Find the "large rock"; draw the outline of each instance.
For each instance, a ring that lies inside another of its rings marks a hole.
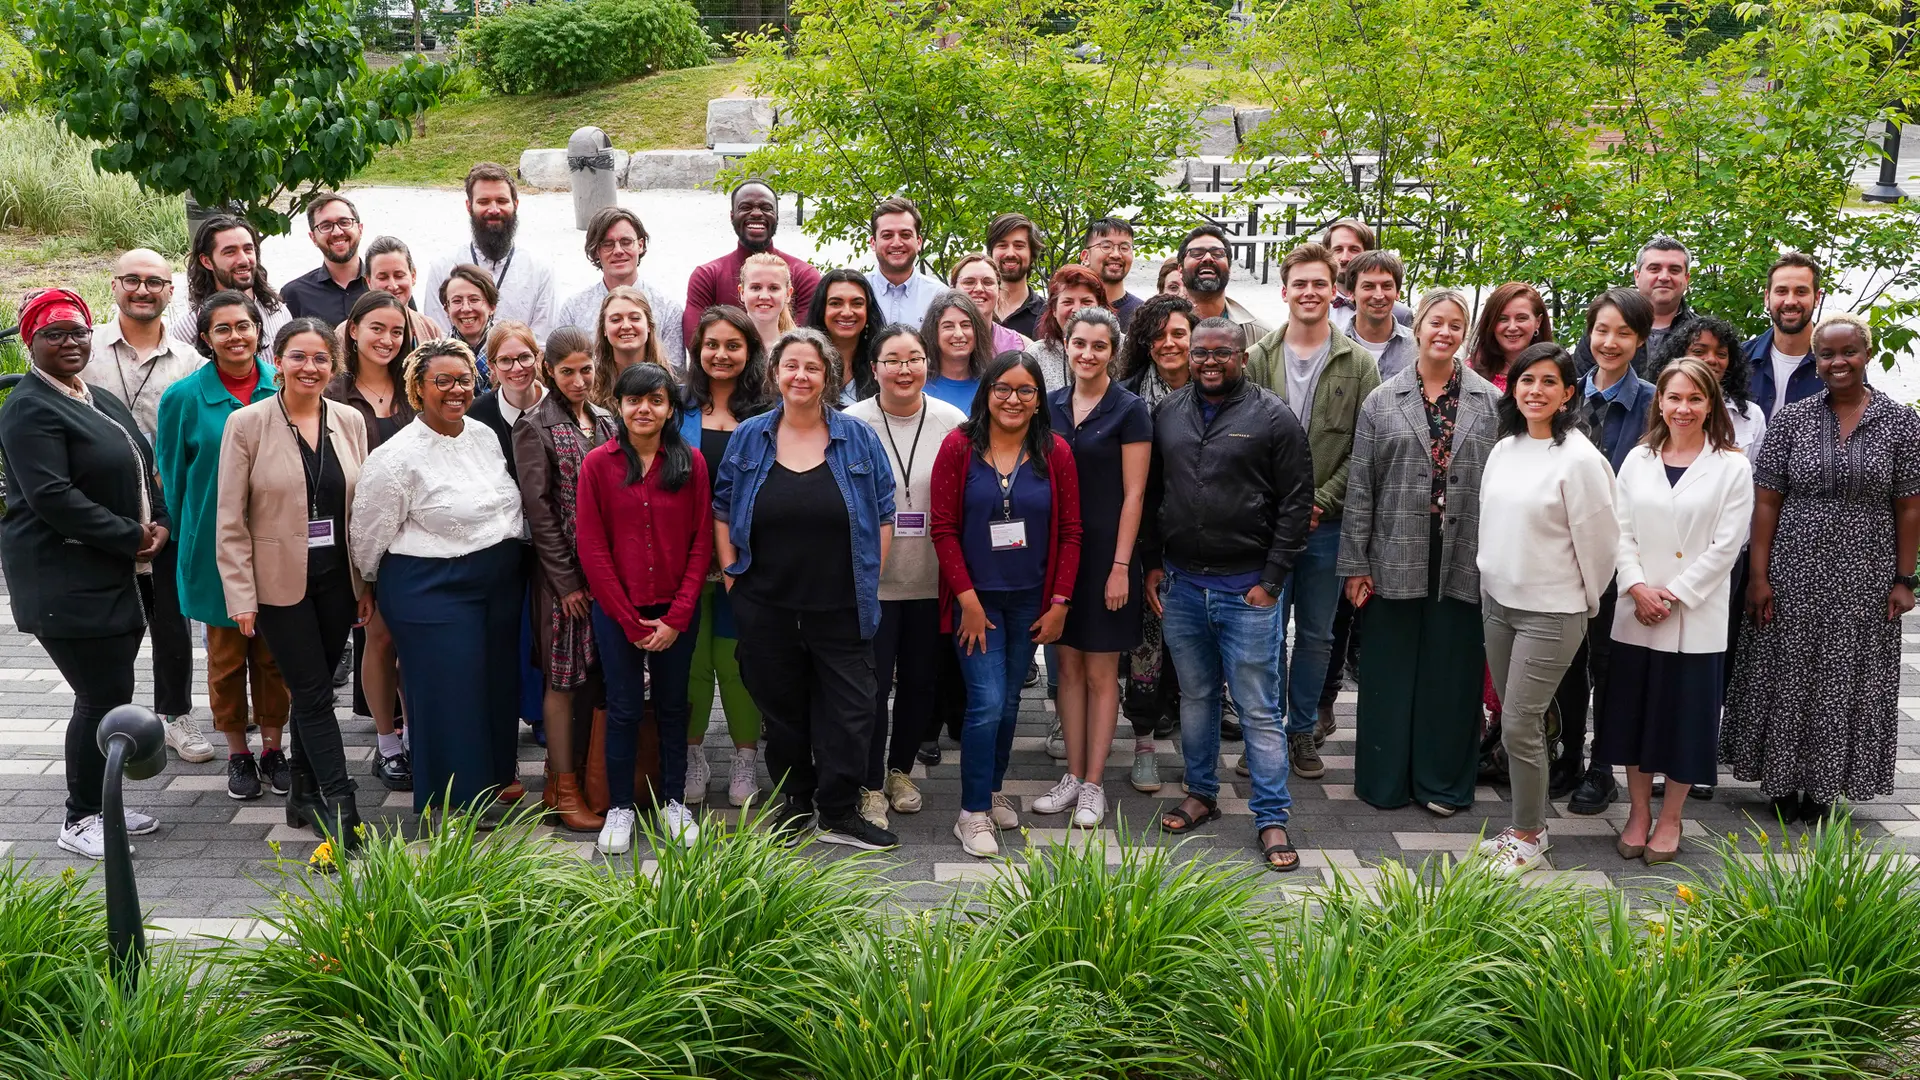
[[[768,140],[776,120],[776,114],[771,98],[718,98],[709,101],[707,114],[706,137],[708,147],[722,144],[763,143]]]
[[[522,152],[518,170],[520,183],[529,187],[552,190],[571,190],[571,179],[566,149],[529,149]],[[630,158],[629,152],[613,148],[613,173],[616,185],[624,186]]]
[[[704,150],[653,150],[633,153],[628,160],[623,186],[632,190],[663,189],[696,189],[710,186],[724,163],[720,155]]]
[[[1234,153],[1238,144],[1234,107],[1230,105],[1216,105],[1201,109],[1196,126],[1198,141],[1195,151],[1196,156],[1207,155],[1230,155]]]
[[[1272,108],[1242,107],[1235,110],[1235,125],[1239,141],[1244,143],[1260,125],[1272,119],[1274,112]]]

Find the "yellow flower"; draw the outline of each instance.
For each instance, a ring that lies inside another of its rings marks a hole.
[[[308,861],[308,867],[312,870],[328,871],[338,869],[333,847],[330,841],[323,841],[313,852]]]
[[[1678,886],[1676,890],[1676,894],[1680,900],[1688,904],[1693,904],[1697,899],[1696,893],[1687,885],[1683,883]]]

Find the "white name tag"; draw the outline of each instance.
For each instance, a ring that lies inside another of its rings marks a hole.
[[[335,543],[334,520],[329,518],[310,520],[308,524],[308,545],[309,549],[333,547]]]
[[[1028,546],[1024,522],[1020,519],[991,521],[989,527],[989,533],[992,550],[998,551],[1023,549]]]
[[[905,538],[928,536],[927,512],[896,512],[894,524],[895,536]]]

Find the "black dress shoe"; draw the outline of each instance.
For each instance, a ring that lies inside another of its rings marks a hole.
[[[376,746],[374,751],[372,773],[389,791],[411,791],[413,787],[413,777],[411,771],[410,755],[405,752],[390,756],[383,755]]]
[[[1177,709],[1176,711],[1162,715],[1153,728],[1153,737],[1158,738],[1169,738],[1179,732],[1181,722]]]
[[[1775,796],[1770,799],[1770,810],[1773,818],[1780,822],[1783,826],[1799,819],[1801,811],[1802,801],[1801,793],[1796,792],[1790,794]]]
[[[1825,823],[1829,818],[1833,809],[1833,803],[1815,801],[1810,793],[1802,793],[1798,811],[1799,820],[1810,826],[1815,826]]]
[[[1712,801],[1715,795],[1715,785],[1694,785],[1689,792],[1689,798],[1704,801]]]
[[[1568,808],[1570,812],[1583,815],[1594,815],[1600,813],[1618,797],[1618,786],[1609,766],[1596,764],[1591,766],[1577,788],[1572,793]]]
[[[1584,777],[1577,758],[1569,757],[1554,762],[1550,768],[1549,781],[1549,798],[1556,801],[1571,796],[1580,785]]]
[[[916,752],[916,759],[922,764],[929,767],[937,766],[942,762],[943,753],[937,739],[923,742]]]

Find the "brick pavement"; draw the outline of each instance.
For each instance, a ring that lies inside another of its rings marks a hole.
[[[158,833],[136,840],[136,868],[143,902],[163,931],[246,934],[276,875],[273,840],[284,857],[305,859],[315,841],[310,833],[285,827],[280,797],[237,803],[226,795],[223,759],[197,765],[171,759],[162,775],[128,785],[127,805],[155,814],[163,823]],[[1275,888],[1296,888],[1340,868],[1367,877],[1383,860],[1407,861],[1466,850],[1480,833],[1505,826],[1504,790],[1482,787],[1473,810],[1444,821],[1418,808],[1381,812],[1356,800],[1352,791],[1352,700],[1348,691],[1337,706],[1342,728],[1325,747],[1327,773],[1320,781],[1292,778],[1294,841],[1303,852],[1303,872],[1272,878]],[[53,843],[63,812],[62,740],[72,696],[35,641],[10,629],[0,630],[0,856],[31,860],[36,871],[51,874],[83,863]],[[996,868],[963,855],[950,831],[958,803],[958,753],[950,747],[941,766],[915,768],[927,807],[917,815],[892,815],[904,845],[892,857],[904,904],[944,900],[955,883],[976,881]],[[1619,803],[1598,819],[1570,816],[1557,806],[1551,871],[1535,872],[1530,881],[1637,887],[1682,875],[1706,857],[1692,852],[1666,868],[1622,863],[1612,848],[1625,806]],[[1901,688],[1902,725],[1896,791],[1891,797],[1854,807],[1868,833],[1888,833],[1906,848],[1920,842],[1920,615],[1907,621]],[[1135,833],[1151,825],[1160,807],[1179,797],[1177,747],[1160,741],[1164,789],[1151,797],[1130,788],[1131,743],[1125,722],[1105,778],[1113,813],[1098,835],[1113,842],[1118,826]],[[1256,860],[1245,786],[1229,769],[1238,745],[1224,743],[1222,819],[1176,849],[1176,859]],[[1038,691],[1028,691],[1006,789],[1026,803],[1049,787],[1062,770],[1043,751],[1051,708]],[[364,818],[411,831],[418,827],[407,794],[390,795],[368,773],[374,735],[370,719],[342,721]],[[1688,836],[1723,834],[1765,819],[1766,806],[1753,786],[1728,782],[1712,803],[1690,802]],[[715,718],[706,747],[715,771],[708,813],[732,818],[725,791],[728,744],[723,720]],[[1066,815],[1024,815],[1028,844],[1085,838],[1066,829]],[[522,774],[537,792],[543,751],[524,738],[520,752]],[[592,859],[591,837],[555,831],[554,838]],[[203,656],[196,653],[196,710],[206,718]],[[150,666],[143,650],[138,700],[151,702]],[[1002,849],[1021,843],[1016,833],[1005,835]]]

